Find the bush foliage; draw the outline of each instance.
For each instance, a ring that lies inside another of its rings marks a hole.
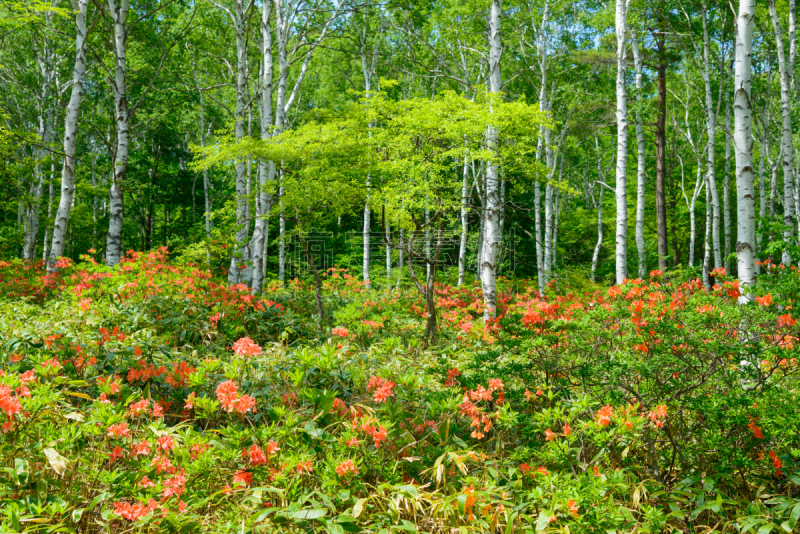
[[[329,323],[315,322],[313,291],[300,280],[252,296],[245,285],[229,287],[195,265],[171,263],[163,251],[128,255],[114,271],[99,265],[88,255],[76,266],[65,260],[56,276],[19,262],[0,262],[0,419],[0,531],[5,532],[591,532],[793,532],[800,516],[800,403],[796,344],[800,335],[793,308],[800,284],[796,269],[766,264],[750,303],[737,305],[741,288],[721,271],[711,292],[697,280],[659,274],[608,289],[582,284],[589,291],[540,296],[527,280],[500,280],[501,318],[484,326],[479,287],[436,286],[441,332],[435,346],[421,342],[426,306],[413,288],[367,289],[346,271],[330,270],[323,285]]]

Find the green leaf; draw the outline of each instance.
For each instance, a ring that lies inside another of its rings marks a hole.
[[[358,518],[363,511],[364,506],[368,500],[368,498],[360,498],[356,503],[353,508],[353,516],[354,518]]]
[[[308,510],[302,510],[288,514],[288,517],[298,520],[318,519],[327,515],[328,510],[324,509],[310,509]]]
[[[459,514],[459,515],[463,516],[465,513],[465,506],[467,497],[468,496],[464,494],[460,494],[457,498],[457,506]]]
[[[789,518],[789,523],[790,527],[794,528],[795,525],[800,517],[800,504],[796,504],[793,508]]]
[[[537,532],[541,532],[545,530],[549,524],[551,519],[554,515],[551,511],[547,510],[543,510],[539,515],[536,524],[536,528]]]

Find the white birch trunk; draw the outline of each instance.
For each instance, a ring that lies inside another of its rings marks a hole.
[[[249,253],[247,221],[247,211],[249,200],[247,194],[247,166],[245,160],[237,160],[235,165],[236,173],[235,189],[236,193],[236,230],[235,241],[228,274],[228,282],[234,285],[242,279],[240,265],[249,259]],[[233,22],[236,42],[237,66],[234,136],[238,140],[245,138],[245,119],[244,115],[246,106],[247,78],[246,72],[247,66],[247,50],[245,38],[245,11],[244,0],[233,0],[233,11],[229,13]]]
[[[617,46],[616,111],[617,135],[616,180],[616,189],[615,193],[616,201],[616,283],[620,285],[627,276],[627,154],[628,134],[627,111],[626,62],[627,5],[625,0],[616,0],[616,7],[615,22]]]
[[[52,14],[45,12],[45,30],[40,41],[34,38],[34,46],[37,50],[36,58],[38,70],[41,77],[39,90],[36,96],[38,112],[38,120],[37,135],[42,143],[34,149],[34,156],[37,162],[34,168],[34,181],[30,188],[30,196],[26,207],[25,220],[25,230],[23,250],[23,260],[32,261],[36,255],[37,242],[40,225],[40,214],[45,172],[42,165],[44,159],[48,154],[51,138],[53,108],[50,101],[51,89],[54,76],[54,59],[49,36]]]
[[[766,192],[765,161],[768,156],[771,161],[768,129],[768,103],[765,103],[762,113],[762,124],[759,151],[758,182],[758,195],[759,217],[756,232],[756,252],[761,249],[763,234],[763,230],[762,226],[767,214],[767,199]],[[756,274],[760,274],[760,264],[756,264]],[[774,186],[771,190],[770,200],[774,197]]]
[[[591,278],[592,282],[596,282],[596,268],[598,263],[600,250],[601,250],[603,239],[603,201],[604,187],[600,184],[600,188],[598,204],[598,209],[597,230],[598,238],[593,253],[591,267]]]
[[[751,67],[753,31],[755,12],[755,0],[740,0],[738,15],[736,22],[737,32],[735,59],[734,88],[733,104],[734,112],[734,143],[736,167],[737,202],[737,242],[736,246],[738,278],[742,286],[750,286],[755,284],[755,218],[752,159],[752,114],[751,95],[752,71]],[[750,299],[746,293],[747,289],[743,287],[741,301],[745,302]]]
[[[362,263],[363,277],[363,282],[366,288],[371,288],[370,269],[371,256],[370,251],[370,229],[371,211],[369,205],[370,198],[371,178],[367,176],[366,186],[367,192],[363,213],[363,226],[362,230],[363,244],[363,259]],[[429,232],[426,230],[428,248],[430,243],[429,238]]]
[[[115,266],[119,261],[122,255],[122,236],[124,217],[124,198],[123,183],[126,175],[129,146],[129,137],[130,117],[128,109],[127,92],[127,18],[129,6],[128,0],[107,0],[108,10],[113,22],[114,32],[114,48],[115,64],[114,77],[112,81],[112,91],[114,96],[116,131],[116,148],[114,165],[109,193],[109,204],[110,210],[106,249],[106,265]]]
[[[494,319],[496,315],[497,302],[496,285],[496,271],[499,252],[500,237],[499,230],[499,212],[501,208],[499,194],[499,167],[497,161],[492,161],[487,164],[485,224],[480,267],[484,306],[484,320]],[[501,21],[502,13],[501,0],[492,0],[489,21],[489,76],[490,92],[496,95],[501,91],[501,67],[500,63],[502,51],[501,36]],[[497,130],[491,125],[488,129],[487,146],[491,152],[495,149],[497,142]]]
[[[711,56],[706,4],[704,2],[701,7],[701,13],[703,25],[704,44],[703,53],[703,74],[705,94],[707,141],[707,184],[712,206],[712,249],[715,268],[722,267],[722,258],[720,246],[720,211],[718,193],[716,183],[715,156],[716,124],[716,112],[714,108],[711,80],[711,71],[710,66]]]
[[[87,36],[86,17],[89,0],[73,0],[72,5],[75,12],[76,28],[76,38],[75,43],[76,57],[73,69],[72,86],[70,98],[66,112],[63,148],[63,161],[61,183],[61,195],[54,223],[53,235],[47,267],[48,272],[54,272],[58,270],[56,263],[63,254],[69,217],[74,195],[75,185],[74,179],[77,126],[85,76],[86,60],[86,42]]]
[[[681,160],[682,174],[682,182],[681,187],[686,204],[690,219],[690,230],[689,253],[688,266],[694,267],[694,259],[696,240],[696,202],[705,185],[702,176],[702,162],[698,159],[696,162],[697,167],[696,174],[696,180],[691,200],[686,196],[683,184],[683,164]]]
[[[282,287],[285,282],[285,268],[286,252],[285,225],[286,219],[283,207],[283,200],[282,200],[284,189],[282,183],[282,177],[281,180],[281,184],[279,187],[279,200],[281,207],[279,218],[279,247],[278,270],[278,279]]]
[[[541,24],[537,36],[537,46],[539,58],[540,81],[539,100],[539,110],[545,113],[549,109],[547,98],[548,60],[547,35],[546,31],[549,17],[550,0],[545,0],[543,8]],[[537,276],[539,294],[544,295],[547,279],[547,270],[545,266],[545,260],[543,232],[541,217],[541,187],[537,181],[534,185],[534,229],[536,244]],[[539,141],[537,146],[536,159],[540,162],[542,151],[546,151],[545,142],[546,128],[541,126],[539,134]]]
[[[47,218],[43,246],[43,252],[42,261],[46,263],[49,255],[49,249],[51,242],[49,238],[50,222],[52,218],[52,212],[55,193],[55,187],[54,183],[55,179],[55,163],[53,160],[50,167],[50,177],[48,187],[48,199]],[[51,131],[53,132],[52,137],[55,137],[55,128]]]
[[[636,33],[631,33],[632,48],[636,75],[635,75],[637,107],[635,117],[635,129],[637,141],[637,196],[635,230],[635,235],[638,257],[638,277],[644,279],[647,274],[647,255],[644,234],[645,201],[646,185],[646,164],[645,141],[640,106],[642,101],[643,81],[643,59],[639,49],[638,39]]]
[[[713,233],[712,226],[713,210],[711,194],[711,185],[708,176],[706,178],[706,214],[705,221],[704,254],[702,273],[703,281],[705,287],[710,288],[710,276],[712,256],[712,251],[711,234]]]
[[[731,141],[731,106],[726,104],[725,149],[725,163],[723,189],[723,205],[725,244],[725,257],[724,264],[727,275],[731,275],[731,268],[729,256],[731,252],[731,224],[730,201],[730,163]]]
[[[265,278],[268,229],[268,215],[272,205],[272,194],[268,191],[269,183],[275,180],[276,167],[272,161],[261,160],[258,165],[259,190],[256,199],[256,218],[252,243],[253,278],[251,287],[254,294],[261,292]],[[272,53],[272,36],[270,22],[272,3],[266,0],[262,4],[261,37],[261,53],[262,57],[261,76],[261,97],[259,101],[260,136],[263,141],[271,137],[270,129],[273,120],[272,111],[273,58]]]
[[[795,221],[794,190],[794,153],[792,135],[791,102],[790,94],[791,90],[791,76],[786,64],[782,30],[775,7],[774,0],[769,0],[769,9],[776,41],[776,46],[781,92],[780,100],[781,104],[782,128],[781,148],[782,152],[782,162],[784,185],[784,226],[783,239],[788,244],[793,242]],[[782,263],[787,266],[791,264],[791,256],[787,248],[782,253]]]
[[[430,219],[430,211],[428,207],[426,207],[424,215],[425,225],[424,237],[425,241],[425,255],[426,259],[431,260],[431,242]],[[430,276],[431,264],[426,261],[426,279]]]
[[[544,138],[545,162],[548,169],[548,182],[545,186],[544,225],[543,262],[543,275],[545,288],[550,281],[552,265],[552,242],[554,217],[553,208],[553,187],[550,183],[555,173],[555,168],[552,144],[552,132],[550,128],[545,128],[544,133]]]
[[[387,282],[387,288],[391,285],[392,263],[392,258],[391,249],[388,243],[385,247],[385,262]],[[388,242],[391,238],[391,228],[387,221],[386,225],[385,232],[386,241]]]
[[[370,200],[371,178],[368,174],[366,181],[366,198],[363,213],[363,282],[366,287],[371,287],[370,267],[371,259],[371,210],[369,204]],[[371,58],[367,58],[367,23],[359,30],[359,38],[361,62],[366,98],[370,98],[372,81],[375,70],[378,49],[377,45],[373,50]]]

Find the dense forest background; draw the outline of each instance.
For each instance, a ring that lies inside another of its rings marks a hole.
[[[538,170],[499,176],[499,208],[504,245],[497,273],[540,278],[540,284],[580,274],[611,283],[618,274],[619,241],[626,242],[626,274],[639,277],[656,268],[736,269],[737,211],[733,132],[736,17],[729,3],[666,0],[610,4],[598,1],[530,0],[491,2],[441,0],[369,2],[353,0],[198,1],[80,0],[65,2],[3,2],[0,35],[0,107],[4,127],[0,181],[0,252],[4,257],[75,258],[93,248],[96,259],[114,265],[123,250],[163,247],[227,270],[232,252],[247,264],[255,252],[237,246],[256,230],[266,234],[265,278],[280,279],[305,272],[299,242],[291,234],[298,220],[281,214],[280,163],[273,169],[253,155],[197,167],[200,147],[229,147],[232,138],[268,139],[318,119],[320,111],[347,113],[348,106],[380,90],[391,100],[433,99],[450,91],[471,102],[499,89],[505,102],[525,102],[549,114],[552,123],[530,123],[536,148],[518,156],[542,163]],[[757,257],[778,259],[794,245],[795,203],[793,121],[796,111],[794,1],[756,5],[752,43],[752,148]],[[365,263],[379,277],[401,262],[399,250],[383,256],[381,210],[369,204],[369,174],[363,175],[364,196],[334,210],[320,203],[313,231],[325,237],[326,262],[363,271]],[[454,211],[447,228],[455,236],[467,233],[464,246],[456,236],[442,263],[456,271],[462,248],[462,276],[476,274],[486,206],[482,185],[494,165],[471,154],[452,164],[452,191],[465,194],[466,217]],[[274,186],[260,206],[261,175],[272,172]],[[622,130],[627,144],[621,174],[619,141]],[[626,92],[625,115],[618,108],[620,88]],[[74,197],[63,179],[74,173]],[[500,26],[490,32],[495,6]],[[618,237],[623,214],[626,232]],[[332,180],[321,171],[315,180]]]

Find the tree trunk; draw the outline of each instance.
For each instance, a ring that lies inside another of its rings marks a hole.
[[[617,47],[616,111],[617,135],[616,180],[616,270],[616,283],[620,285],[627,276],[627,152],[628,136],[626,71],[626,53],[627,9],[626,0],[617,0],[615,20]]]
[[[725,258],[724,262],[726,273],[731,274],[731,268],[729,256],[731,253],[731,224],[730,201],[730,163],[731,141],[731,106],[726,104],[726,120],[725,135],[726,139],[725,146],[725,164],[723,188],[724,229],[725,237]]]
[[[499,194],[499,164],[494,160],[487,163],[485,225],[480,266],[481,276],[481,282],[484,304],[484,320],[494,319],[496,315],[497,302],[496,287],[496,272],[500,242],[499,217],[501,208]],[[491,4],[489,22],[489,78],[490,92],[498,96],[501,89],[501,56],[502,52],[501,35],[501,23],[502,11],[501,0],[492,0]],[[495,127],[489,126],[487,136],[487,148],[491,151],[495,150],[497,142],[497,132]]]
[[[777,58],[779,70],[781,92],[782,138],[781,142],[783,175],[784,179],[784,226],[783,239],[787,246],[793,242],[795,221],[794,190],[794,179],[793,175],[794,167],[794,155],[792,135],[791,102],[790,95],[791,87],[790,72],[787,68],[784,52],[782,31],[775,6],[774,0],[769,0],[769,8],[776,41]],[[791,256],[787,247],[782,253],[782,263],[788,267],[791,263]]]
[[[713,232],[712,227],[713,211],[710,179],[707,174],[706,181],[706,208],[704,248],[704,256],[702,273],[703,283],[707,289],[711,289],[710,278],[712,255],[712,249],[711,236]]]
[[[598,263],[600,250],[601,250],[603,239],[603,201],[604,187],[600,185],[598,208],[597,230],[598,238],[593,253],[591,267],[591,278],[592,282],[596,282],[596,268]]]
[[[735,59],[734,108],[734,140],[736,167],[737,205],[737,241],[736,245],[738,276],[741,285],[750,286],[755,284],[755,218],[753,185],[751,117],[752,108],[751,101],[751,91],[752,73],[751,64],[753,31],[755,11],[755,0],[740,0],[737,22],[737,35]],[[741,301],[748,301],[747,289],[743,288]]]
[[[240,264],[249,260],[249,252],[247,220],[247,213],[249,202],[247,194],[247,166],[245,160],[237,160],[235,165],[236,173],[235,187],[236,195],[236,226],[235,243],[228,274],[228,282],[234,285],[242,279]],[[246,71],[247,67],[247,49],[245,35],[245,11],[244,0],[234,0],[232,16],[236,41],[237,63],[236,96],[234,134],[237,141],[245,138],[245,118],[247,83]]]
[[[718,193],[716,183],[715,156],[716,122],[716,112],[714,107],[711,83],[711,74],[710,65],[711,57],[706,5],[704,1],[701,8],[701,13],[703,25],[704,43],[704,51],[703,58],[704,66],[703,73],[705,93],[707,140],[707,184],[712,206],[712,249],[715,269],[722,266],[719,231],[720,223],[720,214]]]
[[[73,73],[71,94],[66,113],[63,147],[63,161],[61,183],[61,196],[54,224],[53,235],[47,267],[48,272],[56,272],[58,258],[63,255],[69,216],[73,201],[75,186],[74,180],[77,127],[80,105],[82,97],[86,63],[86,42],[87,36],[86,17],[89,0],[73,0],[72,6],[75,12],[76,26],[76,38],[75,42],[76,56]]]
[[[363,211],[363,227],[362,231],[363,243],[363,260],[362,265],[364,287],[371,288],[370,269],[371,254],[370,245],[370,223],[371,211],[369,205],[370,196],[369,192],[371,185],[370,177],[368,175],[366,185],[367,191],[366,200]]]
[[[666,75],[667,65],[666,60],[665,37],[661,32],[656,40],[659,62],[657,67],[658,81],[658,98],[656,128],[656,211],[658,254],[658,264],[660,270],[665,270],[667,266],[667,258],[669,254],[666,206],[666,101],[667,97],[666,84]]]
[[[269,183],[275,181],[276,167],[272,161],[261,160],[258,165],[259,189],[256,199],[256,218],[252,242],[252,254],[253,266],[252,291],[255,294],[262,291],[266,268],[267,236],[268,214],[272,207],[272,193],[267,190]],[[261,78],[261,93],[259,102],[260,136],[262,140],[267,140],[271,137],[270,128],[273,122],[272,109],[273,60],[272,51],[272,36],[270,22],[272,3],[266,0],[262,4],[261,37],[261,53],[262,57]]]
[[[635,116],[635,129],[637,140],[637,194],[635,234],[638,256],[638,276],[643,279],[647,273],[647,254],[644,236],[645,198],[646,186],[646,165],[645,142],[640,108],[642,103],[643,81],[643,59],[639,49],[638,39],[635,32],[631,32],[631,37],[636,76],[636,85],[637,91],[636,95],[637,105]]]

